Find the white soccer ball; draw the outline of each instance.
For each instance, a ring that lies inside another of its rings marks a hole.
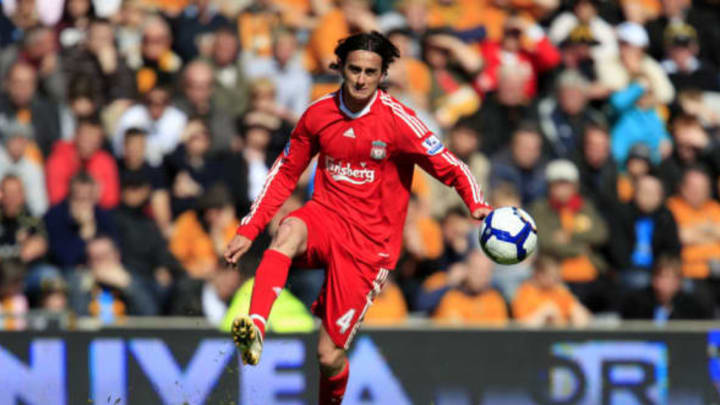
[[[499,264],[514,264],[522,261],[534,253],[537,243],[537,229],[534,221],[528,213],[520,208],[514,207],[504,207],[493,210],[483,221],[480,236],[480,245],[488,257]]]

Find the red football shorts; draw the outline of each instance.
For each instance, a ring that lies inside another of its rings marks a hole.
[[[292,217],[300,219],[306,224],[308,230],[307,251],[293,260],[293,266],[303,268],[325,268],[325,281],[317,299],[312,306],[312,312],[321,319],[323,326],[338,347],[347,349],[373,300],[381,292],[390,270],[358,260],[358,255],[353,253],[352,245],[351,228],[333,212],[310,200],[305,206],[287,215],[283,220]]]

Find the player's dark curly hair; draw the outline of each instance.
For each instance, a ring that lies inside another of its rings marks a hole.
[[[394,60],[400,56],[399,51],[386,36],[376,31],[369,33],[360,33],[352,35],[344,39],[340,40],[334,52],[339,61],[330,65],[331,69],[339,71],[346,61],[347,57],[352,51],[359,50],[364,50],[376,53],[382,57],[382,72],[386,73],[388,67]]]

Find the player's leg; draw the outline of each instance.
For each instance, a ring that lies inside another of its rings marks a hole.
[[[349,363],[344,349],[337,346],[323,326],[321,325],[319,332],[318,347],[318,360],[320,368],[319,405],[340,404],[345,392],[349,376]]]
[[[261,262],[256,272],[249,311],[249,315],[238,316],[233,322],[232,333],[234,339],[241,352],[243,363],[254,365],[259,362],[266,325],[273,303],[284,287],[293,258],[304,252],[307,247],[307,237],[308,233],[306,224],[300,218],[290,217],[282,222],[268,249],[264,254]]]

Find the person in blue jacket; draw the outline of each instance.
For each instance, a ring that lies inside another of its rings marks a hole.
[[[650,87],[640,79],[622,90],[615,92],[610,99],[610,103],[618,117],[612,130],[611,141],[612,154],[621,169],[623,168],[630,150],[636,143],[642,143],[650,147],[652,160],[656,165],[664,157],[670,154],[672,148],[671,139],[662,120],[656,111],[657,103]]]

